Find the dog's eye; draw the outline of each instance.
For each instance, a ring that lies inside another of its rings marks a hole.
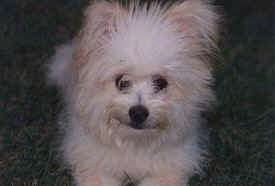
[[[118,89],[118,90],[122,91],[127,89],[131,86],[131,82],[130,81],[126,75],[119,75],[116,79],[116,86]]]
[[[152,79],[154,90],[155,94],[156,93],[164,89],[168,86],[168,84],[167,80],[163,77],[159,75],[154,75]]]

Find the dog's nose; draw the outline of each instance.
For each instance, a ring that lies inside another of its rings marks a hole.
[[[139,124],[145,121],[149,115],[149,111],[148,110],[145,106],[141,105],[137,105],[132,107],[129,109],[129,115],[132,121],[132,122],[136,123],[140,123]]]

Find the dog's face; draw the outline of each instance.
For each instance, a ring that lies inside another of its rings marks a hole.
[[[76,42],[76,50],[74,54],[74,67],[75,77],[73,100],[75,109],[83,120],[90,133],[97,136],[104,141],[121,143],[128,141],[142,142],[161,137],[168,137],[173,138],[185,132],[196,125],[196,120],[199,116],[199,112],[212,101],[213,95],[208,85],[211,80],[210,68],[201,58],[212,48],[215,31],[215,15],[210,11],[208,6],[200,1],[187,1],[181,4],[164,10],[156,5],[142,8],[133,5],[128,11],[118,5],[109,3],[99,3],[88,8],[84,26]]]
[[[134,140],[140,142],[146,140],[146,141],[165,136],[172,131],[178,132],[183,128],[188,126],[185,123],[188,111],[193,109],[191,101],[191,93],[188,86],[188,79],[184,80],[183,76],[176,66],[172,67],[169,60],[178,60],[179,54],[174,53],[170,56],[164,53],[154,57],[149,63],[145,56],[141,57],[138,52],[135,56],[128,56],[122,55],[121,51],[115,55],[110,54],[114,52],[113,48],[109,48],[110,51],[106,51],[103,56],[99,57],[97,62],[86,66],[82,68],[82,77],[77,85],[82,87],[77,89],[77,95],[81,96],[77,103],[81,103],[80,112],[85,115],[83,118],[87,118],[86,123],[90,129],[103,140],[112,140],[125,141]],[[164,63],[159,63],[161,59]],[[137,59],[137,61],[131,61]]]

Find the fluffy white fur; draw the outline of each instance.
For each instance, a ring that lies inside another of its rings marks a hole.
[[[195,171],[199,170],[205,151],[200,145],[201,135],[199,131],[201,121],[200,114],[203,110],[207,109],[214,100],[214,96],[209,86],[212,80],[211,71],[207,61],[215,46],[215,41],[217,30],[217,16],[212,6],[207,1],[197,0],[188,0],[171,6],[161,7],[158,3],[141,6],[137,3],[130,3],[127,9],[114,2],[94,2],[87,9],[85,13],[84,25],[79,34],[70,42],[58,48],[50,66],[50,79],[56,83],[62,90],[67,102],[66,113],[66,119],[61,117],[62,128],[66,131],[63,145],[64,157],[71,167],[78,186],[121,186],[123,181],[128,177],[136,181],[138,186],[178,186],[187,184],[189,178]],[[139,104],[146,106],[150,113],[145,123],[146,129],[138,130],[131,128],[128,124],[130,119],[128,113],[130,107]],[[117,89],[115,81],[119,75],[124,75],[131,82],[131,86],[125,93]],[[152,79],[156,75],[165,78],[168,83],[167,88],[156,93],[153,86]]]

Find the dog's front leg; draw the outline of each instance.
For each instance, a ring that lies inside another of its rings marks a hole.
[[[102,181],[100,176],[98,175],[93,175],[89,176],[85,176],[85,177],[80,176],[76,176],[77,186],[102,186]]]
[[[138,185],[141,186],[183,186],[187,184],[183,181],[181,176],[176,174],[164,174],[160,175],[146,178]]]
[[[112,177],[104,175],[94,175],[92,176],[86,177],[86,178],[79,181],[77,185],[78,186],[120,186],[120,183],[121,181]]]

